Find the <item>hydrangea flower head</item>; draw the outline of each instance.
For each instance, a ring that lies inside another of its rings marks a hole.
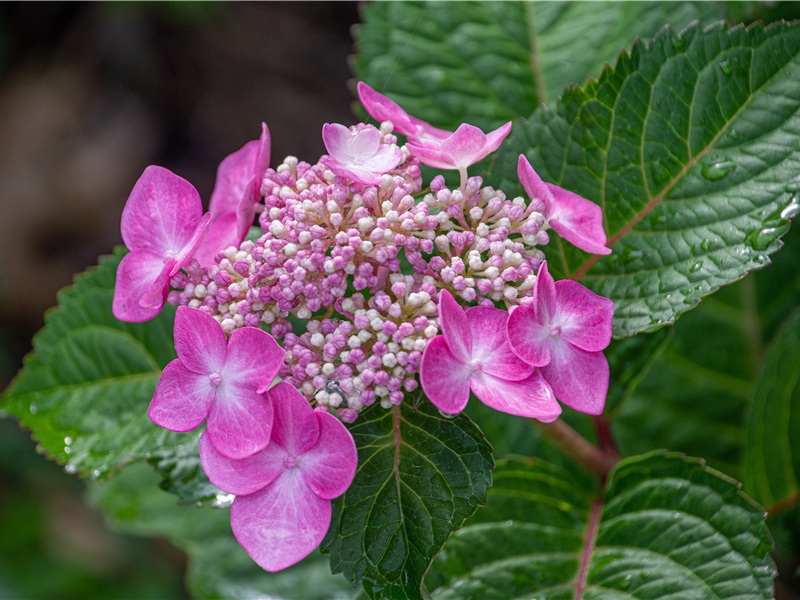
[[[208,417],[206,433],[220,453],[231,458],[243,458],[262,450],[270,440],[273,416],[272,401],[263,393],[270,386],[282,364],[285,352],[269,334],[257,328],[244,328],[234,331],[228,339],[217,321],[202,311],[187,307],[179,307],[176,315],[174,337],[178,358],[169,363],[163,371],[147,414],[154,423],[174,431],[188,431],[196,428]]]
[[[219,165],[214,189],[209,204],[209,211],[213,218],[210,229],[197,251],[195,255],[202,267],[212,264],[217,253],[231,246],[238,246],[243,240],[253,222],[256,204],[260,197],[261,178],[270,161],[270,135],[266,124],[262,123],[262,132],[260,138],[249,142],[240,149],[226,157]]]
[[[209,226],[211,214],[203,214],[201,200],[195,188],[188,182],[164,168],[150,165],[135,184],[123,211],[121,221],[121,231],[123,240],[130,251],[122,260],[118,268],[112,308],[115,318],[129,322],[142,322],[155,317],[164,307],[171,277],[189,263]]]
[[[329,157],[325,162],[335,174],[366,185],[375,185],[380,183],[382,175],[398,166],[403,158],[403,153],[397,145],[383,143],[380,131],[372,125],[359,128],[348,128],[339,124],[325,124],[323,128],[323,138]]]
[[[514,352],[527,363],[537,366],[559,400],[578,411],[596,415],[602,413],[609,383],[609,365],[602,351],[610,344],[614,307],[612,301],[597,295],[576,282],[568,280],[554,281],[545,262],[541,266],[535,283],[533,305],[516,307],[508,319],[508,339]]]
[[[602,223],[603,217],[601,208],[597,204],[555,185],[544,183],[532,167],[524,155],[520,155],[518,163],[518,176],[528,196],[543,203],[545,216],[550,226],[566,240],[586,252],[605,255],[612,252],[605,246],[607,239]]]
[[[332,513],[331,500],[345,492],[354,478],[358,459],[354,440],[342,423],[329,413],[313,410],[303,396],[288,383],[280,382],[268,391],[275,410],[271,443],[261,451],[243,460],[231,459],[220,453],[204,431],[201,437],[200,450],[201,462],[208,477],[217,487],[236,496],[231,509],[231,526],[237,540],[260,566],[270,572],[281,570],[298,562],[317,547],[327,533]]]
[[[454,414],[463,410],[467,404],[471,389],[482,402],[499,411],[549,422],[557,418],[561,410],[549,387],[533,367],[516,356],[509,345],[506,333],[508,313],[496,308],[484,306],[473,307],[463,311],[449,292],[443,290],[440,294],[440,312],[442,335],[432,339],[425,349],[420,370],[420,378],[423,389],[432,403],[445,413]]]

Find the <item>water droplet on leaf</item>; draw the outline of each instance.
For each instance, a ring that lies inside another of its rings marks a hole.
[[[704,239],[701,243],[700,248],[705,251],[709,250],[709,249],[711,245],[711,240],[707,239]]]
[[[702,166],[701,172],[703,177],[710,181],[717,181],[725,177],[730,172],[736,168],[736,163],[722,156],[713,156],[710,163]]]
[[[719,63],[719,66],[724,75],[729,76],[732,74],[732,66],[729,60],[724,60]]]
[[[700,270],[703,266],[703,261],[699,261],[690,266],[689,273],[694,273]]]
[[[789,204],[781,211],[780,215],[782,219],[790,219],[796,216],[800,211],[800,195],[795,194],[791,199]]]
[[[78,470],[76,465],[72,463],[67,463],[64,468],[64,471],[69,474],[73,474],[77,473],[77,469]]]
[[[732,128],[725,134],[730,138],[734,140],[737,140],[740,136],[739,132]]]

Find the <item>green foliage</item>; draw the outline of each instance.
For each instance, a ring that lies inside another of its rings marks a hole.
[[[550,264],[562,276],[579,278],[596,292],[615,301],[614,333],[622,337],[673,322],[677,315],[695,306],[701,297],[767,263],[800,205],[796,177],[800,167],[797,137],[800,132],[800,96],[795,82],[800,75],[800,26],[776,23],[769,27],[729,28],[721,25],[705,30],[695,25],[681,34],[665,29],[650,43],[639,41],[596,81],[582,88],[571,87],[562,100],[535,112],[530,120],[515,128],[511,140],[500,149],[491,179],[508,191],[515,189],[517,157],[524,153],[542,178],[584,196],[602,207],[612,255],[591,257],[559,241],[548,253]]]
[[[488,508],[478,512],[474,520],[455,534],[425,580],[434,598],[591,598],[608,597],[665,598],[771,598],[774,566],[769,556],[771,541],[764,525],[764,513],[745,496],[732,481],[692,459],[664,453],[656,453],[620,462],[601,493],[577,484],[565,471],[541,461],[508,460],[498,466]]]
[[[537,106],[562,95],[566,85],[585,82],[598,73],[606,62],[613,62],[621,50],[631,43],[635,34],[649,39],[667,22],[680,29],[697,19],[709,24],[724,17],[722,4],[711,2],[652,3],[645,2],[377,2],[365,6],[364,14],[367,25],[355,30],[359,53],[353,66],[357,77],[399,102],[409,113],[427,120],[436,126],[452,130],[465,121],[485,129],[493,129],[510,120],[529,116]]]
[[[146,323],[123,323],[112,317],[111,306],[116,269],[124,250],[118,249],[112,257],[102,257],[98,267],[77,277],[73,286],[62,291],[58,296],[59,306],[45,315],[46,325],[34,339],[34,351],[26,360],[24,369],[5,393],[3,400],[8,412],[18,417],[23,426],[31,429],[42,450],[62,464],[70,472],[95,479],[107,477],[110,472],[157,449],[168,448],[183,441],[181,435],[166,431],[149,422],[146,412],[162,368],[175,357],[172,338],[174,310],[167,308],[156,318]]]
[[[359,451],[359,466],[354,482],[344,496],[334,501],[334,514],[328,535],[321,547],[331,553],[331,570],[340,571],[353,583],[361,582],[371,597],[419,598],[422,576],[452,531],[474,512],[478,505],[485,503],[493,466],[491,447],[479,429],[464,414],[451,419],[441,416],[430,402],[424,401],[415,409],[406,404],[387,410],[377,405],[364,412],[350,428]]]

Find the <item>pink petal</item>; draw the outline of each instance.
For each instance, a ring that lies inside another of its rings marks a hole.
[[[350,145],[352,141],[352,135],[350,130],[343,125],[336,123],[324,123],[322,135],[323,141],[329,155],[337,161],[341,161],[350,157]]]
[[[433,168],[449,170],[457,169],[456,158],[450,154],[443,151],[439,145],[426,145],[409,142],[405,146],[412,155],[416,157],[424,164]]]
[[[603,411],[609,383],[609,369],[607,360],[602,352],[586,352],[562,340],[562,342],[554,345],[551,362],[540,369],[544,378],[551,387],[557,399],[578,411],[593,415],[599,415]]]
[[[367,185],[378,185],[383,174],[395,168],[402,159],[402,151],[395,145],[382,144],[380,131],[372,125],[354,132],[339,124],[325,124],[323,128],[323,137],[329,156],[324,163],[336,174]]]
[[[328,529],[331,517],[331,502],[320,498],[308,487],[297,469],[289,469],[263,489],[250,495],[238,496],[231,507],[231,525],[235,537],[257,564],[267,571],[276,572],[297,563],[309,554],[320,544]]]
[[[483,372],[508,380],[522,380],[530,376],[534,368],[514,354],[508,342],[507,330],[508,312],[496,308],[479,306],[470,308],[466,311],[465,315],[470,328],[472,343],[472,360],[480,361]]]
[[[168,292],[171,275],[174,271],[176,262],[175,259],[169,259],[163,265],[161,271],[139,300],[139,304],[144,308],[160,311],[164,306]]]
[[[238,247],[246,236],[250,228],[253,224],[255,215],[255,204],[254,199],[257,200],[261,183],[261,179],[253,176],[248,183],[235,212],[237,224],[237,240],[235,244]]]
[[[121,231],[124,242],[131,250],[142,249],[163,256],[167,251],[177,255],[192,238],[202,214],[202,203],[198,193],[190,183],[166,169],[154,165],[146,168],[134,187],[123,211],[121,222]]]
[[[220,453],[230,458],[239,459],[248,457],[265,448],[270,440],[274,412],[271,399],[264,394],[259,394],[252,390],[246,390],[227,384],[223,377],[223,383],[216,388],[216,396],[209,415],[206,430],[210,440]]]
[[[220,372],[224,365],[228,346],[228,341],[224,332],[219,323],[212,317],[201,310],[184,306],[177,308],[174,326],[174,339],[176,351],[181,361],[187,370],[203,375],[207,378],[210,374]]]
[[[611,342],[614,307],[613,302],[592,292],[577,282],[568,280],[556,282],[557,309],[553,320],[560,325],[562,330],[561,335],[562,339],[581,349],[591,352],[604,350]]]
[[[157,315],[163,307],[163,301],[159,307],[145,307],[140,304],[140,300],[158,279],[164,267],[164,261],[162,257],[146,250],[134,250],[124,256],[117,270],[115,287],[112,305],[112,312],[115,317],[125,322],[142,322],[151,319]]]
[[[246,327],[235,330],[230,336],[224,367],[222,371],[224,379],[230,378],[239,388],[256,390],[260,393],[268,389],[274,380],[282,364],[286,353],[271,335],[260,329],[252,327]]]
[[[268,444],[265,449],[249,457],[238,460],[229,458],[220,454],[204,431],[200,438],[199,451],[202,466],[205,473],[213,484],[227,493],[238,495],[244,495],[251,494],[263,488],[284,472],[284,460],[287,455],[285,451],[275,444]]]
[[[224,250],[231,246],[238,247],[241,242],[239,234],[239,216],[234,212],[221,214],[213,219],[207,233],[196,250],[194,256],[203,267],[209,266],[216,263],[215,257],[219,252]]]
[[[357,86],[359,97],[363,105],[369,114],[380,123],[384,121],[391,121],[394,126],[395,131],[414,139],[413,143],[424,145],[435,140],[443,140],[450,136],[452,132],[436,128],[425,122],[410,115],[396,103],[387,97],[379,93],[363,82],[359,82]]]
[[[537,200],[544,205],[543,215],[548,218],[551,216],[554,209],[555,201],[549,187],[544,183],[532,167],[525,156],[521,154],[518,160],[518,177],[527,195],[533,200]]]
[[[459,126],[455,132],[448,138],[442,142],[441,149],[443,153],[452,157],[453,163],[456,167],[466,167],[479,161],[490,152],[484,151],[486,146],[486,135],[478,128],[465,123]]]
[[[214,217],[231,212],[235,212],[238,205],[244,194],[247,184],[255,175],[257,158],[262,149],[262,144],[260,140],[254,140],[245,144],[242,148],[223,159],[218,168],[215,186],[209,204],[209,210]],[[251,198],[251,202],[255,203],[255,198]]]
[[[483,403],[499,411],[518,416],[538,419],[543,422],[550,422],[555,420],[561,412],[560,408],[551,389],[539,373],[535,372],[526,379],[519,381],[509,381],[498,378],[485,373],[474,373],[471,380],[471,389]]]
[[[510,132],[512,127],[512,122],[508,122],[497,129],[486,134],[486,141],[484,149],[485,152],[484,157],[497,150]]]
[[[540,367],[550,362],[550,349],[551,341],[548,327],[540,322],[536,317],[534,309],[529,306],[519,306],[512,311],[508,320],[508,327],[507,331],[510,346],[514,353],[527,363],[536,367]]]
[[[468,366],[456,358],[450,350],[444,336],[435,336],[428,344],[424,351],[420,368],[420,381],[426,395],[434,405],[442,411],[449,414],[457,414],[464,409],[469,399],[469,392],[471,371]]]
[[[308,401],[291,385],[285,382],[280,382],[270,389],[268,393],[272,400],[275,413],[272,435],[273,441],[286,450],[288,454],[297,457],[310,450],[318,442],[320,435],[320,425]]]
[[[606,246],[607,237],[603,227],[603,215],[600,206],[578,195],[551,184],[545,184],[554,197],[554,205],[548,217],[549,225],[566,240],[575,246],[589,253],[605,255],[612,252]]]
[[[461,362],[466,364],[472,357],[472,333],[466,315],[449,291],[441,290],[439,298],[440,324],[443,335],[449,349],[453,356]]]
[[[199,375],[188,371],[181,362],[179,358],[170,362],[164,369],[158,383],[152,400],[148,409],[148,416],[152,422],[169,430],[183,432],[192,430],[199,426],[208,415],[214,399],[215,391],[207,376]]]
[[[553,277],[549,273],[546,260],[540,266],[534,286],[534,307],[536,316],[538,321],[543,324],[550,324],[557,309],[557,298],[555,285]]]
[[[344,425],[330,413],[313,412],[319,422],[320,434],[317,443],[297,460],[297,465],[310,488],[322,499],[332,499],[344,493],[352,483],[358,464],[358,455],[353,437]]]
[[[172,268],[170,275],[174,275],[182,268],[190,263],[196,251],[200,246],[205,236],[210,228],[212,217],[210,213],[205,213],[198,222],[198,224],[187,243],[177,254],[175,258],[175,264]]]

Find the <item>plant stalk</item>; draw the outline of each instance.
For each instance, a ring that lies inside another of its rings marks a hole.
[[[592,473],[605,480],[612,469],[620,459],[618,453],[611,449],[604,451],[590,442],[559,418],[555,421],[550,423],[544,423],[531,419],[547,437],[575,461]]]

